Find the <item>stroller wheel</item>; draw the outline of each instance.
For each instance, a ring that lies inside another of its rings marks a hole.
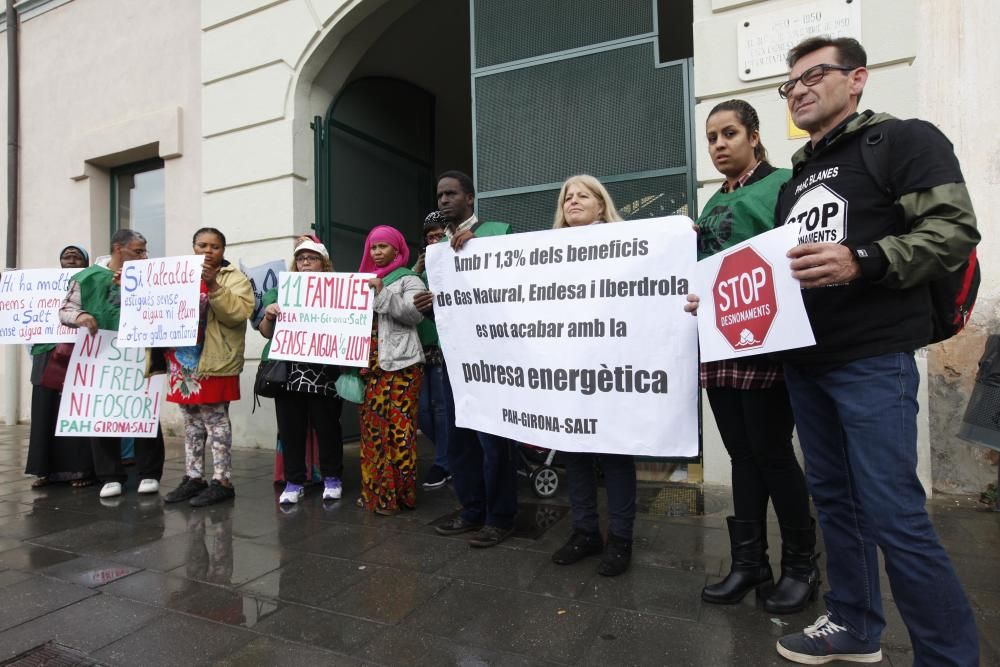
[[[549,498],[555,495],[559,486],[559,478],[556,470],[548,466],[540,466],[532,471],[529,477],[533,492],[540,498]]]

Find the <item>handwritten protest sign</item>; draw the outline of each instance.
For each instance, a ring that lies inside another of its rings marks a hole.
[[[676,216],[642,221],[623,222],[470,240],[458,254],[445,243],[428,248],[427,264],[437,324],[454,393],[457,425],[559,450],[663,456],[696,456],[698,451],[698,367],[696,321],[683,310],[696,263],[695,238],[689,218]]]
[[[701,299],[698,310],[699,336],[702,362],[774,352],[813,345],[815,341],[804,306],[799,283],[792,277],[786,252],[798,243],[798,225],[785,225],[750,239],[698,262],[696,273],[696,292]]]
[[[278,286],[278,274],[287,269],[284,260],[276,260],[252,267],[245,266],[241,260],[239,266],[242,273],[249,279],[255,298],[255,306],[250,321],[253,328],[257,329],[263,316],[262,300],[263,294],[269,290]]]
[[[117,338],[119,332],[100,330],[92,337],[84,329],[79,329],[67,370],[66,380],[59,408],[56,436],[87,437],[91,436],[149,438],[156,437],[160,414],[160,399],[164,394],[165,375],[158,375],[145,379],[145,349],[119,347]]]
[[[345,366],[364,367],[368,365],[372,323],[374,294],[368,284],[371,274],[351,273],[281,272],[279,276],[278,303],[281,312],[277,320],[269,354],[269,358]]]
[[[75,341],[76,331],[59,323],[58,311],[69,289],[69,278],[81,269],[29,269],[4,272],[0,278],[0,344],[32,344],[70,342]]]
[[[120,347],[183,347],[197,344],[201,278],[203,257],[198,255],[129,261],[124,263],[121,278],[121,313],[118,343]]]

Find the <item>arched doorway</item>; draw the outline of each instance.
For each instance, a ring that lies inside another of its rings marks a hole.
[[[361,25],[383,25],[377,34],[365,31],[369,40],[348,65],[339,53],[354,47],[346,41],[322,67],[311,85],[331,93],[321,115],[312,119],[315,174],[315,228],[320,237],[329,242],[337,269],[349,270],[358,264],[365,234],[377,224],[389,224],[403,231],[413,250],[419,250],[422,220],[434,207],[435,174],[452,168],[472,173],[472,134],[468,0],[420,0],[401,10],[399,4],[389,4],[376,11]]]
[[[340,270],[350,270],[360,263],[364,238],[372,227],[379,224],[391,225],[403,231],[413,250],[419,250],[419,222],[434,206],[434,135],[435,97],[424,89],[407,81],[391,77],[365,77],[351,81],[331,104],[325,118],[315,117],[317,205],[315,229],[331,250],[334,265]]]

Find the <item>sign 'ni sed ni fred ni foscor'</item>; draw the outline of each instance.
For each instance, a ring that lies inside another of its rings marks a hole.
[[[99,330],[93,337],[83,328],[77,330],[76,342],[69,362],[57,420],[56,436],[152,438],[156,436],[159,422],[161,398],[164,394],[165,374],[144,378],[146,349],[142,348],[125,348],[118,345],[118,331]]]

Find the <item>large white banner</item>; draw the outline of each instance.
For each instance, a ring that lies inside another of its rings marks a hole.
[[[456,254],[448,244],[435,244],[427,251],[427,269],[435,301],[434,312],[455,397],[457,425],[563,451],[690,457],[698,454],[698,361],[696,319],[683,311],[696,263],[695,236],[690,218],[673,217],[474,239]]]
[[[151,438],[156,437],[166,375],[161,374],[145,379],[145,348],[121,348],[118,343],[118,331],[100,330],[93,337],[83,328],[77,330],[74,349],[68,365],[65,383],[59,407],[56,435],[75,437],[118,437]]]
[[[33,344],[71,342],[75,340],[76,330],[59,323],[58,311],[69,289],[69,278],[80,270],[75,269],[29,269],[4,272],[0,278],[0,344]]]
[[[121,278],[121,312],[118,344],[122,347],[182,347],[196,345],[200,318],[200,293],[203,256],[191,255],[124,262]]]
[[[792,277],[786,252],[798,244],[799,225],[784,225],[752,238],[698,262],[697,271],[697,293],[700,298],[698,314],[701,357],[703,362],[761,354],[813,345],[815,341],[802,298],[799,282]]]
[[[374,294],[368,283],[373,274],[353,273],[281,272],[279,276],[278,303],[280,310],[273,335],[268,358],[357,367],[368,367],[371,338]]]

